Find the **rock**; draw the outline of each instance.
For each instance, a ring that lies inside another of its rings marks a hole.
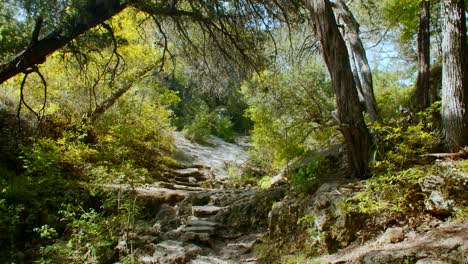
[[[282,174],[281,173],[271,178],[271,179],[268,184],[268,187],[271,187],[281,185],[287,183],[287,181],[286,177]]]
[[[215,233],[215,227],[209,226],[187,226],[182,229],[183,232],[206,233],[213,234]]]
[[[177,229],[169,231],[161,235],[164,240],[179,240],[182,235],[182,232],[180,228]]]
[[[177,210],[173,207],[167,204],[162,204],[156,216],[156,220],[161,223],[162,222],[172,221],[172,220],[176,219],[177,215]]]
[[[450,199],[445,199],[442,194],[438,191],[432,191],[429,197],[424,202],[426,210],[427,210],[432,213],[440,215],[451,215],[456,209],[454,205],[454,201]]]
[[[449,264],[450,262],[439,260],[431,258],[424,258],[426,259],[421,259],[415,262],[415,264]]]
[[[468,185],[468,174],[456,168],[453,162],[445,162],[440,165],[445,171],[439,175],[432,175],[420,179],[419,182],[421,189],[426,196],[427,197],[424,202],[425,208],[428,212],[438,215],[446,216],[450,216],[460,208],[467,206],[468,196],[466,189]]]
[[[217,206],[211,205],[207,205],[203,206],[192,206],[192,212],[194,216],[207,216],[214,215],[226,208],[224,207]]]
[[[215,257],[209,256],[198,256],[197,258],[189,262],[189,264],[228,264],[230,263],[226,261]]]
[[[169,264],[180,263],[187,263],[203,250],[198,246],[191,244],[187,244],[179,241],[175,241],[167,240],[169,241],[164,241],[156,245],[156,249],[153,255],[152,259],[153,263]]]
[[[341,204],[344,200],[350,196],[350,192],[338,191],[343,182],[332,182],[323,184],[315,191],[314,195],[302,196],[291,193],[281,201],[273,205],[269,215],[269,231],[270,237],[274,239],[283,240],[287,237],[295,238],[294,244],[313,243],[316,253],[332,253],[339,249],[348,245],[355,240],[357,234],[364,222],[360,216],[348,213],[344,213]],[[303,231],[307,229],[307,233]]]
[[[211,235],[208,233],[189,232],[185,232],[181,237],[181,240],[184,242],[191,242],[200,243],[209,244],[211,248],[211,242],[210,244],[211,239]]]
[[[212,228],[217,227],[221,225],[219,223],[205,220],[201,220],[197,218],[192,218],[187,221],[187,226],[201,226],[214,227]]]
[[[430,175],[430,176],[422,178],[419,181],[419,183],[423,192],[428,193],[432,192],[434,190],[439,190],[439,189],[444,183],[444,179],[441,177],[437,175]]]
[[[402,241],[403,241],[404,237],[405,237],[404,230],[402,227],[391,227],[393,228],[388,228],[382,236],[378,239],[378,243],[382,244],[395,243]]]

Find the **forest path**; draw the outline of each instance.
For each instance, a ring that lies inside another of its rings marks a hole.
[[[176,147],[175,158],[182,164],[181,168],[167,174],[164,181],[134,189],[139,199],[154,216],[154,220],[150,222],[139,223],[133,228],[132,233],[121,239],[118,248],[122,250],[131,250],[139,263],[194,263],[198,264],[223,263],[257,263],[251,251],[253,246],[266,231],[268,214],[273,202],[280,198],[285,190],[279,189],[266,191],[253,189],[229,189],[223,184],[228,181],[228,172],[229,164],[235,164],[240,165],[246,162],[248,155],[243,147],[225,142],[212,136],[206,146],[190,142],[176,132]]]

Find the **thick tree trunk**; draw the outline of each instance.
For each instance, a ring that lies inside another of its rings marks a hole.
[[[416,96],[417,106],[422,109],[427,108],[430,104],[429,92],[430,90],[430,34],[429,30],[430,22],[430,1],[421,1],[420,4],[419,25],[418,36],[418,72],[416,92]]]
[[[355,58],[358,64],[360,80],[363,94],[366,106],[366,110],[369,115],[371,122],[375,122],[379,119],[378,110],[373,88],[372,73],[368,61],[365,50],[359,35],[360,32],[358,23],[346,4],[343,0],[334,0],[333,5],[337,14],[345,23],[347,27],[344,31],[347,39],[349,40],[350,48],[353,54],[350,53],[350,58]]]
[[[353,75],[350,67],[348,54],[346,45],[339,31],[329,0],[304,0],[307,7],[311,14],[316,34],[320,41],[324,58],[332,80],[337,102],[338,112],[338,116],[340,123],[340,128],[347,145],[347,155],[349,168],[354,175],[359,178],[366,178],[369,174],[369,169],[371,138],[362,114]]]
[[[465,6],[463,0],[443,0],[443,16],[444,20],[443,31],[443,41],[442,45],[443,55],[442,84],[442,125],[443,129],[442,133],[444,142],[449,151],[454,152],[459,148],[463,147],[468,144],[468,89],[467,85],[468,77],[468,52],[467,48]]]
[[[89,0],[76,15],[69,17],[54,31],[41,40],[33,41],[32,45],[28,47],[7,61],[0,64],[0,84],[19,73],[24,72],[33,67],[44,62],[47,56],[61,48],[86,31],[100,24],[110,18],[124,9],[126,5],[120,3],[126,1],[120,0]]]

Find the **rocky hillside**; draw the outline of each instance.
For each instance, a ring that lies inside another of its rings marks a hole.
[[[272,181],[276,181],[268,191],[250,187],[233,188],[227,171],[230,165],[242,166],[249,157],[242,147],[213,138],[210,145],[200,145],[176,136],[176,156],[183,165],[167,174],[165,180],[135,189],[138,199],[154,216],[152,221],[141,223],[131,231],[122,236],[117,248],[124,255],[133,253],[140,263],[466,263],[468,247],[468,223],[466,218],[468,175],[465,161],[438,161],[415,172],[410,170],[406,178],[393,179],[389,182],[379,182],[378,178],[359,182],[343,177],[338,166],[328,175],[322,175],[313,189],[307,193],[285,183],[286,170]],[[406,200],[399,202],[399,196],[383,195],[383,193],[401,193]],[[368,191],[376,185],[381,185],[379,190]],[[340,161],[335,157],[327,157],[335,162]],[[391,197],[395,201],[386,201]]]
[[[264,263],[468,263],[468,223],[466,219],[468,188],[468,180],[467,161],[437,161],[432,165],[423,168],[432,168],[418,176],[417,180],[404,183],[405,187],[397,189],[391,184],[369,194],[382,199],[382,192],[390,191],[396,193],[403,192],[402,196],[412,196],[407,191],[412,190],[414,196],[411,201],[415,208],[377,210],[373,211],[365,206],[369,203],[366,191],[373,186],[374,179],[361,182],[335,178],[321,185],[311,194],[305,196],[291,191],[279,202],[274,205],[270,214],[269,236],[261,247]],[[358,210],[359,206],[369,211]],[[356,207],[352,210],[353,202]],[[382,203],[386,201],[374,200]],[[379,204],[370,204],[377,207]]]

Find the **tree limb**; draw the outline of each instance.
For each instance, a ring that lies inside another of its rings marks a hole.
[[[19,73],[25,72],[36,65],[41,64],[45,61],[47,56],[61,48],[86,31],[100,24],[118,13],[127,7],[123,0],[104,0],[100,1],[89,1],[88,5],[74,15],[69,17],[54,31],[50,33],[42,39],[35,41],[31,41],[31,45],[20,52],[7,61],[0,64],[0,85],[4,82]],[[34,30],[34,35],[39,35],[39,30]],[[36,28],[40,29],[40,23],[36,23]],[[108,9],[102,10],[104,5]]]

